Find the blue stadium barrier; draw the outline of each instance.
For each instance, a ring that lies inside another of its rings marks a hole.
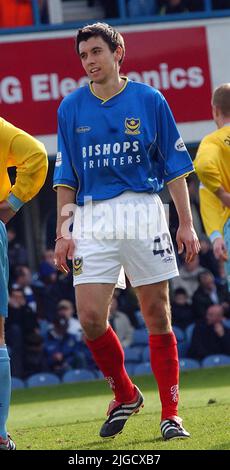
[[[30,387],[34,387],[47,386],[60,384],[60,380],[55,374],[49,373],[39,373],[32,375],[26,380],[26,384],[30,389]]]
[[[25,388],[25,384],[24,381],[16,377],[12,377],[11,380],[11,386],[12,390],[22,389]]]
[[[132,345],[132,346],[141,345],[147,345],[148,343],[148,333],[146,329],[144,328],[140,329],[138,329],[134,330]]]
[[[125,357],[125,361],[141,362],[142,352],[142,348],[138,347],[128,347],[124,348]]]
[[[180,371],[195,369],[199,369],[200,368],[200,364],[199,361],[192,359],[188,358],[184,358],[179,360]]]
[[[209,368],[213,367],[220,366],[230,365],[230,356],[226,355],[217,354],[215,355],[210,355],[205,358],[201,361],[201,366],[204,368]]]
[[[71,370],[66,372],[63,376],[62,381],[63,379],[63,383],[71,383],[81,381],[86,381],[95,380],[96,378],[95,374],[91,371],[86,369],[74,369],[76,370]]]
[[[134,371],[134,375],[147,375],[152,374],[152,371],[150,362],[146,362],[135,366]]]

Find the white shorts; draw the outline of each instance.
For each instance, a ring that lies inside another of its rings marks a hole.
[[[79,207],[75,215],[74,228],[74,238],[77,238],[76,245],[76,250],[73,263],[74,286],[87,283],[107,283],[116,284],[122,267],[130,282],[133,287],[156,283],[178,276],[178,272],[175,254],[169,232],[163,205],[157,194],[137,193],[128,191],[112,199],[92,203],[90,207]],[[83,218],[83,213],[90,215],[90,219],[79,228],[79,220]],[[121,281],[118,286],[124,288]]]

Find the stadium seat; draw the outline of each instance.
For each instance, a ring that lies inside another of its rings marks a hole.
[[[60,380],[55,374],[49,373],[39,373],[31,376],[26,380],[26,384],[28,387],[32,387],[47,386],[60,384]]]
[[[175,335],[178,342],[181,342],[185,340],[185,335],[182,329],[176,326],[173,326],[173,331]]]
[[[179,360],[180,371],[195,369],[196,369],[200,368],[200,364],[199,361],[192,359],[188,358],[184,358]]]
[[[11,380],[11,386],[12,390],[21,389],[25,388],[25,384],[24,381],[16,377],[12,377]]]
[[[143,375],[152,374],[152,370],[151,367],[150,362],[146,362],[135,366],[134,371],[134,375]]]
[[[136,329],[134,332],[133,337],[132,346],[141,345],[147,345],[148,343],[148,333],[146,329],[144,328],[140,329]]]
[[[95,368],[94,374],[95,372],[96,379],[102,380],[103,378],[104,380],[104,376],[103,374],[100,370],[96,370]]]
[[[76,370],[71,370],[66,372],[63,376],[63,379],[62,379],[64,383],[69,383],[81,381],[86,381],[95,380],[96,378],[95,374],[91,371],[86,369],[74,369]]]
[[[201,366],[205,368],[212,367],[221,366],[230,365],[230,356],[226,355],[217,354],[215,355],[210,355],[203,359],[201,363]]]
[[[125,349],[124,347],[125,357],[125,361],[134,362],[140,362],[141,360],[142,352],[142,348],[136,347],[131,347],[133,348],[127,347]]]
[[[125,368],[129,376],[130,375],[134,375],[134,370],[137,364],[136,364],[132,362],[127,361],[126,363],[125,361]]]
[[[149,346],[146,346],[143,350],[142,357],[142,361],[145,362],[149,362],[150,360],[150,353]]]

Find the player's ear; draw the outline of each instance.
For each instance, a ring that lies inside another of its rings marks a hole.
[[[121,46],[117,46],[117,47],[114,54],[115,60],[119,63],[122,58],[123,54],[123,50]]]

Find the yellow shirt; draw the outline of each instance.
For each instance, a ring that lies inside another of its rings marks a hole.
[[[15,211],[19,209],[23,204],[33,198],[44,184],[46,178],[48,167],[48,160],[46,151],[43,144],[25,132],[19,129],[0,117],[0,201],[7,200]],[[7,170],[10,167],[16,167],[16,178],[15,183],[11,188],[11,184]]]
[[[223,228],[230,215],[230,208],[224,206],[215,193],[221,185],[227,192],[230,192],[230,125],[227,125],[206,136],[202,141],[199,147],[194,164],[197,174],[201,182],[200,191],[200,197],[201,215],[207,235],[212,237],[215,231],[223,234]]]

